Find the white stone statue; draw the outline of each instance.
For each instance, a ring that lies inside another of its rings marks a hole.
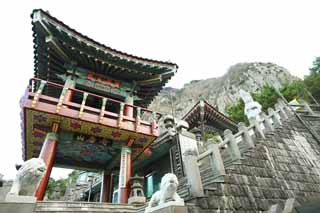
[[[239,93],[241,98],[244,102],[245,103],[245,107],[244,112],[247,117],[249,121],[253,118],[259,120],[259,114],[261,111],[262,107],[258,102],[254,101],[251,95],[247,92],[241,89],[240,89]]]
[[[8,196],[16,196],[20,195],[29,196],[34,196],[34,195],[42,177],[43,177],[46,170],[46,166],[44,162],[41,158],[33,158],[31,159],[24,162],[24,163],[19,169],[10,191],[9,190]]]
[[[152,212],[152,208],[164,206],[165,202],[176,201],[171,204],[175,205],[184,205],[184,200],[180,198],[176,191],[177,191],[178,185],[178,180],[175,174],[171,173],[167,173],[162,177],[160,186],[160,190],[154,193],[145,212]]]

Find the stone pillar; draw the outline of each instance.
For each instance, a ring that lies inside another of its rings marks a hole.
[[[315,115],[314,111],[313,111],[307,102],[303,100],[303,101],[300,102],[304,105],[304,107],[310,114],[311,115]]]
[[[242,130],[243,134],[242,134],[243,136],[243,140],[247,146],[248,148],[252,148],[254,147],[254,143],[251,136],[250,135],[247,127],[246,127],[244,123],[240,122],[238,125],[238,129],[240,133]]]
[[[261,127],[260,122],[255,119],[256,118],[252,118],[249,120],[250,124],[254,126],[255,133],[262,137],[264,140],[265,138],[265,136]]]
[[[268,117],[263,111],[262,113],[261,111],[260,116],[263,120],[263,124],[265,128],[266,133],[267,131],[269,132],[274,130],[274,129],[269,118]]]
[[[280,106],[281,107],[285,110],[287,115],[289,116],[294,114],[290,106],[288,106],[280,97],[277,101],[277,102]]]
[[[228,144],[227,149],[230,155],[231,155],[232,161],[240,161],[241,157],[241,154],[238,145],[234,136],[232,133],[232,131],[228,129],[227,128],[224,132],[225,139],[227,139],[230,141],[226,144]]]
[[[64,86],[65,88],[69,88],[74,89],[76,84],[75,80],[72,79],[72,76],[68,76],[65,82]],[[65,101],[70,102],[72,101],[73,91],[71,90],[67,90],[65,97],[64,101],[65,99]]]
[[[286,113],[283,109],[280,104],[276,103],[275,105],[275,109],[278,111],[279,109],[280,118],[284,120],[288,119],[288,117]]]
[[[164,122],[165,127],[170,135],[172,135],[172,136],[176,134],[176,131],[174,127],[174,117],[170,115],[166,115],[164,118],[163,122]]]
[[[122,204],[128,202],[129,192],[129,177],[130,179],[132,173],[131,156],[131,148],[127,147],[122,147],[121,154],[120,169],[119,174],[119,178],[118,197],[118,203]]]
[[[35,194],[35,196],[39,201],[43,200],[45,193],[46,189],[50,176],[54,162],[55,156],[56,156],[57,146],[58,142],[56,133],[51,132],[47,134],[45,141],[43,145],[40,153],[39,158],[42,158],[45,163],[47,168],[45,174],[40,183]]]
[[[110,193],[111,187],[111,174],[104,171],[103,173],[102,171],[101,185],[100,198],[100,202],[110,202],[111,200],[110,195],[112,194]]]
[[[226,175],[223,161],[218,144],[214,144],[212,140],[211,142],[212,139],[209,139],[208,142],[208,150],[212,151],[211,152],[209,155],[209,157],[210,165],[214,174],[215,180],[217,179],[223,181],[224,176]]]
[[[124,115],[129,117],[133,117],[133,108],[132,106],[128,106],[130,105],[133,105],[133,96],[127,96],[125,100],[125,102],[126,106],[125,104],[124,111]],[[128,104],[130,104],[128,105],[127,104]]]
[[[195,129],[194,127],[191,131],[195,136],[199,146],[202,146],[203,145],[202,138],[202,133],[200,129],[195,127]]]
[[[203,197],[204,195],[204,193],[201,179],[200,172],[197,159],[197,152],[196,150],[188,149],[183,153],[184,157],[185,172],[186,172],[188,184],[189,186],[189,191],[192,197]]]
[[[272,108],[268,108],[268,114],[270,115],[275,127],[278,127],[282,125],[282,123],[281,123],[279,114],[276,113]]]

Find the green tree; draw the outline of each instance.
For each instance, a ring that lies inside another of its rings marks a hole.
[[[247,124],[249,123],[247,118],[245,114],[244,113],[244,103],[241,99],[234,105],[229,105],[226,109],[227,114],[228,114],[231,119],[238,123],[239,122],[243,122]]]
[[[320,57],[316,57],[311,68],[310,69],[310,74],[305,76],[304,79],[304,83],[307,89],[318,102],[320,102]]]
[[[269,107],[274,108],[274,105],[279,97],[275,89],[271,86],[266,84],[267,85],[264,85],[260,92],[252,94],[254,100],[261,104],[262,106],[262,111],[267,112],[267,110]]]
[[[308,96],[305,84],[304,85],[304,81],[300,80],[297,80],[290,83],[290,84],[288,83],[284,85],[280,91],[282,95],[286,98],[286,100],[290,101],[294,99],[301,99],[308,100]]]
[[[311,68],[309,69],[311,73],[310,74],[310,75],[319,74],[320,74],[320,57],[316,57],[314,61],[313,60],[313,64]]]
[[[50,178],[46,189],[46,197],[48,197],[50,199],[57,185],[56,181],[52,178]]]

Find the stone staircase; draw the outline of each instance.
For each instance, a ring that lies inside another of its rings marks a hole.
[[[144,212],[144,207],[136,207],[132,205],[124,204],[99,203],[87,202],[75,202],[55,201],[44,201],[40,202],[37,202],[34,212],[37,213],[53,213],[57,212],[61,213],[66,212],[66,213],[75,212],[87,212],[85,213],[98,212],[123,213],[140,212]]]
[[[241,154],[241,158],[236,161],[228,149],[220,146],[221,159],[222,158],[225,171],[226,171],[226,175],[233,173],[234,169],[244,161],[246,160],[246,156],[255,151],[255,148],[250,148],[245,140],[236,143]],[[203,158],[199,164],[199,167],[202,184],[205,192],[209,190],[215,190],[214,186],[218,183],[224,183],[223,177],[217,175],[213,170],[211,166],[208,158]],[[286,114],[287,114],[288,118],[281,118],[282,125],[277,125],[273,124],[274,131],[264,131],[264,138],[256,132],[252,137],[254,141],[255,147],[256,147],[260,144],[265,140],[269,138],[278,131],[285,127],[285,126],[290,125],[290,121],[293,117],[289,115],[288,109],[286,109],[282,103],[282,108],[280,111],[279,107],[275,112],[279,115],[269,114],[268,119],[274,120],[273,116],[274,117],[279,116],[280,112],[281,111],[287,110]],[[189,187],[187,177],[180,177],[179,180],[178,194],[186,200],[192,199],[189,191]],[[307,114],[305,111],[303,114]]]

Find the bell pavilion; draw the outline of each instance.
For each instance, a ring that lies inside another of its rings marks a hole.
[[[27,160],[34,157],[41,157],[48,168],[36,192],[36,196],[39,201],[43,199],[50,175],[53,166],[58,167],[97,171],[103,171],[103,195],[104,201],[110,201],[112,172],[118,171],[118,190],[120,203],[126,203],[128,199],[129,179],[132,175],[133,165],[139,165],[152,157],[149,147],[159,135],[158,121],[162,115],[146,108],[177,70],[178,66],[174,63],[152,60],[128,54],[108,47],[78,32],[41,9],[37,9],[32,12],[32,22],[34,53],[34,76],[30,81],[26,91],[20,102],[21,107],[23,160]]]

